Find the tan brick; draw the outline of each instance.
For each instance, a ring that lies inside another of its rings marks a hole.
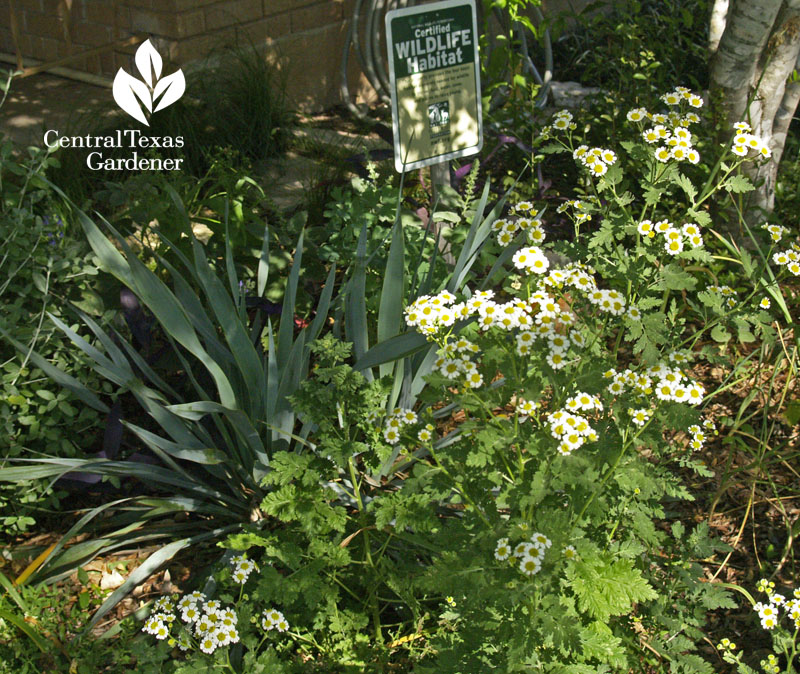
[[[114,72],[116,72],[120,67],[130,73],[135,72],[135,67],[133,55],[124,53],[118,51],[114,53]]]
[[[63,21],[54,14],[42,14],[26,11],[24,14],[24,27],[20,26],[21,32],[29,35],[33,35],[55,39],[63,39]]]
[[[256,45],[268,39],[274,39],[290,33],[291,29],[291,23],[289,13],[268,17],[259,21],[242,26],[240,30]]]
[[[219,0],[175,0],[175,9],[179,12],[207,6],[215,3],[219,3]]]
[[[115,17],[115,8],[113,4],[107,1],[95,0],[86,0],[83,4],[83,9],[82,16],[88,23],[96,23],[109,26],[113,26]]]
[[[101,74],[105,75],[112,76],[116,73],[116,69],[114,68],[115,62],[113,53],[109,52],[106,52],[99,55],[101,68]]]
[[[101,66],[99,58],[97,54],[85,57],[82,62],[82,68],[81,66],[81,62],[76,62],[80,69],[93,74],[100,74],[101,70]]]
[[[9,53],[13,54],[14,50],[12,38],[10,29],[6,29],[5,27],[0,27],[0,50]]]
[[[283,12],[308,6],[319,1],[320,0],[264,0],[264,12],[265,16],[282,13]]]
[[[59,48],[62,43],[57,40],[46,38],[40,38],[39,48],[41,49],[41,56],[37,57],[44,61],[51,61],[59,58]]]
[[[127,0],[127,5],[132,8],[150,9],[154,9],[162,11],[172,11],[175,9],[174,0]]]
[[[159,12],[151,9],[131,8],[131,13],[130,24],[131,30],[135,32],[139,31],[158,36],[179,37],[179,29],[177,23],[177,17],[175,13]]]
[[[291,27],[292,33],[298,33],[319,28],[331,24],[337,23],[342,21],[342,7],[340,3],[325,2],[295,10],[291,12]]]
[[[186,37],[196,35],[205,31],[205,14],[201,9],[194,11],[177,13],[178,37]]]
[[[287,95],[294,105],[305,111],[318,111],[341,102],[340,87],[340,56],[346,34],[346,25],[341,22],[299,34],[293,33],[277,40],[271,51],[279,67],[286,74],[287,88]],[[358,76],[357,70],[350,59],[353,78]],[[324,57],[324,55],[336,55],[333,57]]]
[[[262,0],[233,0],[208,7],[205,11],[205,21],[207,30],[213,30],[236,24],[257,20],[263,17]]]
[[[217,44],[217,38],[206,34],[187,38],[174,43],[170,52],[170,58],[177,63],[182,65],[200,59],[205,58],[209,53]]]
[[[98,24],[80,22],[72,26],[71,31],[72,41],[77,44],[92,46],[98,46],[109,43],[113,40],[113,31],[111,27]]]

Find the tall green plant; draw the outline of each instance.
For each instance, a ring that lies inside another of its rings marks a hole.
[[[161,259],[173,283],[171,288],[132,253],[124,239],[106,222],[122,254],[90,218],[77,209],[75,215],[103,268],[129,288],[154,317],[182,370],[185,387],[164,379],[123,335],[105,330],[84,311],[74,311],[93,336],[91,342],[53,314],[50,318],[69,340],[89,358],[95,371],[117,387],[117,395],[130,394],[161,431],[157,433],[127,419],[122,422],[157,459],[156,463],[100,459],[18,459],[0,470],[0,482],[14,482],[35,478],[56,478],[75,471],[111,478],[133,477],[146,485],[151,494],[114,500],[91,509],[68,531],[37,572],[35,579],[56,578],[103,552],[147,541],[168,543],[152,554],[104,603],[93,617],[92,626],[126,594],[180,550],[197,542],[218,537],[260,517],[258,505],[265,492],[261,485],[274,451],[293,446],[296,419],[286,399],[305,377],[310,359],[305,343],[320,335],[332,297],[335,268],[331,269],[312,324],[295,335],[293,317],[301,267],[303,236],[299,240],[282,307],[282,317],[276,334],[271,319],[250,318],[228,244],[221,270],[208,261],[202,245],[193,240],[191,260],[179,252],[180,270]],[[85,404],[106,414],[109,408],[92,389],[36,354],[31,354],[32,361],[54,380],[70,390]],[[263,295],[269,275],[269,232],[265,229],[257,275],[257,296]],[[111,515],[98,536],[69,547],[64,545],[101,516]],[[200,516],[182,524],[172,521],[178,511]],[[2,334],[20,351],[26,347],[4,330]],[[201,288],[200,297],[190,288]]]

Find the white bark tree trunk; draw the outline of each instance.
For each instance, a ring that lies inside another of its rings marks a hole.
[[[710,75],[712,98],[720,103],[724,123],[729,127],[736,121],[749,121],[754,133],[767,142],[772,152],[772,160],[759,167],[748,164],[750,177],[757,186],[748,208],[748,221],[757,222],[763,219],[763,212],[773,210],[776,172],[783,152],[789,124],[800,100],[800,86],[796,83],[787,84],[787,80],[798,64],[800,49],[800,0],[715,0],[712,12],[710,31],[711,62]]]

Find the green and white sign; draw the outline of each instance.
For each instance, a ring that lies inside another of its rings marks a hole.
[[[387,12],[386,23],[393,119],[395,166],[399,173],[479,152],[482,146],[481,109],[476,8],[474,0],[445,0],[441,2]]]

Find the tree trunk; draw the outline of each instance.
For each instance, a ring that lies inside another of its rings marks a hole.
[[[749,224],[758,224],[773,207],[777,169],[784,148],[788,127],[800,99],[800,84],[786,82],[797,65],[800,52],[800,0],[716,0],[712,9],[710,37],[711,57],[710,77],[712,98],[719,106],[723,127],[729,130],[736,121],[748,121],[752,128],[752,133],[766,142],[772,153],[770,161],[760,164],[745,163],[747,173],[756,186],[749,203],[746,217]]]

